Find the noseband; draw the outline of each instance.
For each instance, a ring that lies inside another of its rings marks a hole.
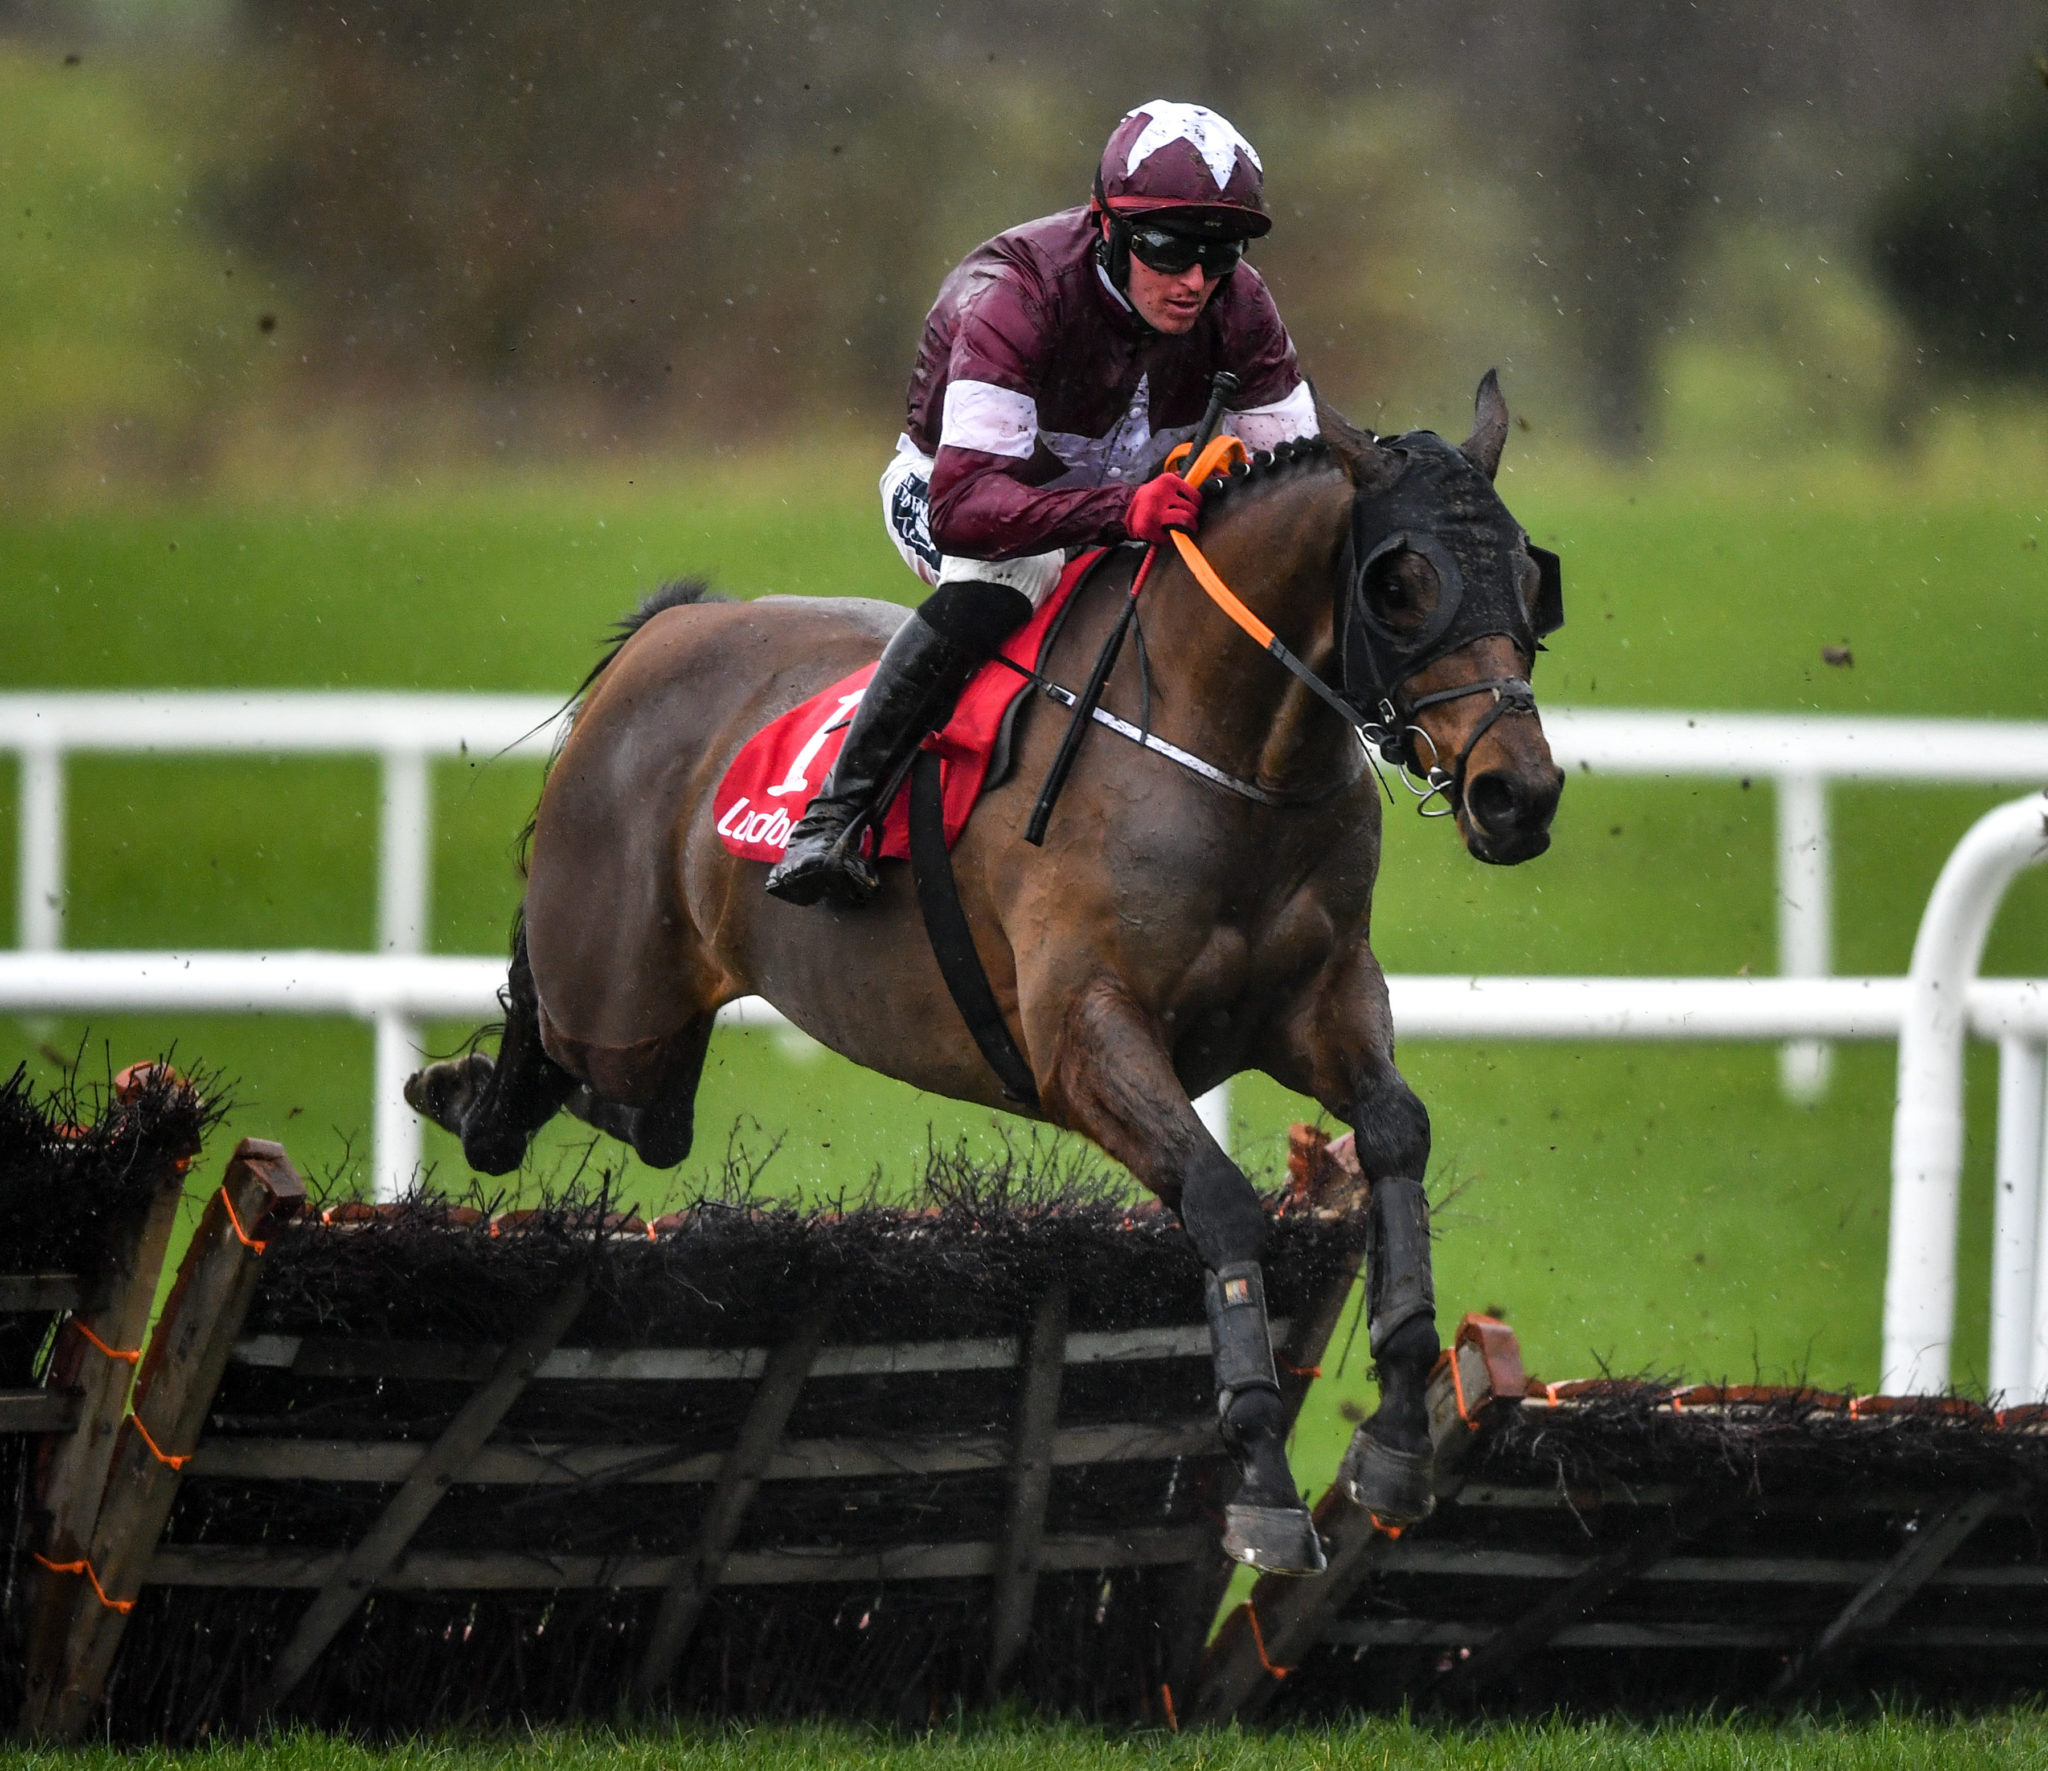
[[[1463,801],[1467,764],[1478,743],[1499,720],[1510,715],[1536,715],[1538,711],[1531,683],[1521,676],[1482,679],[1411,700],[1405,717],[1397,713],[1391,699],[1381,701],[1383,724],[1360,727],[1364,739],[1376,745],[1384,759],[1402,770],[1405,784],[1411,775],[1422,777],[1427,787],[1414,790],[1419,815],[1426,817],[1450,816]],[[1490,691],[1494,698],[1447,769],[1443,768],[1434,742],[1414,717],[1428,707]],[[1430,762],[1425,769],[1414,748],[1417,738],[1430,747]],[[1442,798],[1441,808],[1430,811],[1430,801]]]

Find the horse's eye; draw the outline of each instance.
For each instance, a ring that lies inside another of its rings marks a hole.
[[[1515,567],[1517,587],[1525,607],[1533,610],[1539,596],[1541,579],[1540,571],[1535,561],[1524,552],[1516,558]]]
[[[1397,632],[1421,627],[1435,611],[1442,584],[1434,565],[1419,552],[1404,547],[1374,562],[1367,575],[1366,592],[1376,617]]]

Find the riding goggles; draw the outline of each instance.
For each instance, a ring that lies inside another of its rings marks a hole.
[[[1208,278],[1220,278],[1233,272],[1242,258],[1246,243],[1242,237],[1201,238],[1179,233],[1157,225],[1138,223],[1131,225],[1129,235],[1131,256],[1155,271],[1177,275],[1199,264]]]

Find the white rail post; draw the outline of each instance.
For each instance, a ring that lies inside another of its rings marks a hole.
[[[65,767],[63,753],[52,744],[24,748],[20,758],[20,782],[17,937],[20,948],[31,951],[54,951],[63,946],[66,845]]]
[[[378,909],[378,942],[386,952],[415,953],[424,949],[428,918],[430,818],[430,781],[427,757],[418,750],[390,750],[382,753]]]
[[[423,951],[428,929],[431,794],[428,758],[420,750],[388,749],[382,755],[379,853],[378,940],[383,952],[411,954]],[[397,1199],[412,1182],[420,1159],[420,1125],[401,1095],[419,1043],[419,1029],[409,1018],[388,1009],[374,1016],[374,1085],[372,1162],[375,1193],[380,1202]]]
[[[2034,1179],[2036,1194],[2034,1285],[2028,1365],[2023,1397],[2030,1401],[2048,1396],[2048,1285],[2042,1282],[2048,1268],[2048,1208],[2048,1049],[2038,1044],[2034,1048],[2035,1063],[2043,1074],[2043,1092],[2034,1103],[2038,1162]]]
[[[1232,1084],[1227,1080],[1193,1101],[1196,1113],[1216,1144],[1228,1155],[1232,1150],[1233,1123],[1232,1106]]]
[[[1825,781],[1817,774],[1791,773],[1776,778],[1777,889],[1779,972],[1788,977],[1827,977],[1832,968],[1830,835]],[[1816,1039],[1787,1042],[1780,1050],[1780,1087],[1787,1098],[1804,1105],[1824,1097],[1831,1075],[1832,1049]]]
[[[2035,795],[1996,809],[1975,823],[1946,862],[1928,902],[1914,944],[1899,1048],[1887,1269],[1884,1299],[1881,1388],[1895,1394],[1940,1392],[1949,1386],[1954,1320],[1957,1215],[1963,1155],[1963,1050],[1966,1031],[1966,994],[2003,892],[2017,872],[2048,857],[2048,796]]]
[[[2032,1397],[2034,1379],[2044,1072],[2044,1048],[2032,1038],[2010,1034],[2000,1040],[1999,1098],[1996,1155],[1988,1383],[1991,1391],[2014,1403]]]
[[[386,1010],[374,1015],[372,1159],[374,1196],[380,1203],[399,1199],[413,1182],[420,1158],[419,1121],[403,1099],[403,1086],[414,1064],[418,1038],[418,1027],[402,1013]]]

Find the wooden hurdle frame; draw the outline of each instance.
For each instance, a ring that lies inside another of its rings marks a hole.
[[[38,1560],[44,1571],[30,1626],[22,1730],[38,1739],[76,1739],[89,1727],[146,1571],[147,1556],[167,1517],[253,1290],[265,1234],[300,1208],[305,1188],[279,1145],[245,1138],[229,1162],[223,1186],[209,1202],[145,1353],[138,1347],[131,1401],[126,1362],[114,1387],[96,1398],[96,1414],[82,1411],[73,1446],[89,1421],[112,1422],[92,1441],[92,1457],[59,1458],[48,1500],[54,1521]],[[155,1193],[111,1311],[139,1344],[183,1183],[183,1166]]]
[[[15,1578],[9,1582],[28,1640],[27,1683],[34,1689],[57,1619],[68,1613],[88,1560],[110,1468],[114,1461],[192,1153],[165,1153],[134,1191],[131,1205],[109,1223],[90,1271],[0,1274],[0,1313],[54,1332],[40,1384],[0,1389],[0,1433],[32,1438],[37,1452],[27,1517],[29,1540],[10,1545]],[[124,1102],[133,1094],[136,1070],[115,1078],[113,1095]]]
[[[1466,1480],[1466,1462],[1478,1437],[1524,1409],[1564,1411],[1631,1390],[1649,1407],[1731,1418],[1768,1406],[1812,1407],[1854,1420],[1911,1414],[1954,1431],[2038,1436],[2048,1429],[2048,1408],[1992,1411],[1958,1399],[1837,1396],[1785,1387],[1696,1385],[1668,1388],[1603,1379],[1544,1385],[1527,1380],[1514,1333],[1492,1317],[1465,1316],[1428,1389],[1440,1510],[1422,1525],[1390,1534],[1333,1487],[1315,1509],[1331,1564],[1315,1581],[1261,1580],[1219,1628],[1190,1691],[1189,1719],[1200,1724],[1259,1720],[1283,1704],[1291,1677],[1321,1657],[1325,1704],[1346,1706],[1341,1656],[1426,1651],[1402,1689],[1381,1696],[1423,1709],[1466,1709],[1506,1690],[1538,1657],[1616,1651],[1751,1652],[1776,1670],[1752,1682],[1764,1705],[1792,1703],[1859,1653],[1883,1650],[2038,1653],[2048,1649],[2048,1505],[2033,1482],[1907,1487],[1887,1483],[1813,1494],[1741,1493],[1714,1479],[1563,1485]],[[1544,1523],[1571,1519],[1586,1541],[1568,1550],[1533,1541]],[[1848,1556],[1824,1541],[1846,1525],[1871,1544]],[[1984,1545],[1978,1529],[2001,1517],[2016,1528],[2002,1543]],[[1744,1616],[1712,1600],[1742,1592]],[[1939,1605],[1932,1616],[1909,1609],[1923,1594]],[[2006,1608],[2030,1599],[2029,1615],[2015,1619]]]
[[[43,1436],[40,1568],[16,1587],[28,1647],[22,1731],[43,1741],[82,1739],[96,1724],[143,1594],[198,1589],[306,1596],[257,1681],[246,1723],[283,1711],[367,1602],[380,1595],[654,1593],[619,1700],[657,1711],[720,1590],[960,1582],[981,1589],[982,1674],[963,1704],[1016,1690],[1042,1579],[1074,1571],[1174,1570],[1155,1617],[1166,1675],[1155,1721],[1208,1726],[1288,1714],[1299,1674],[1342,1699],[1344,1655],[1408,1656],[1407,1703],[1469,1708],[1578,1650],[1752,1652],[1776,1658],[1757,1700],[1788,1703],[1866,1650],[2048,1650],[2048,1558],[2018,1543],[2048,1512],[2027,1482],[1745,1498],[1690,1480],[1544,1486],[1467,1473],[1486,1436],[1535,1408],[1570,1413],[1626,1390],[1648,1408],[1729,1417],[1794,1396],[1858,1420],[1916,1412],[2048,1452],[2048,1408],[1990,1413],[1960,1400],[1825,1397],[1766,1389],[1531,1383],[1505,1323],[1468,1315],[1429,1385],[1440,1511],[1421,1526],[1390,1534],[1332,1489],[1315,1509],[1331,1564],[1317,1580],[1264,1579],[1205,1642],[1233,1570],[1210,1522],[1054,1528],[1048,1511],[1058,1479],[1168,1460],[1225,1495],[1230,1468],[1209,1414],[1062,1421],[1067,1375],[1106,1368],[1136,1373],[1209,1354],[1202,1322],[1075,1331],[1064,1279],[1043,1290],[1018,1334],[900,1342],[834,1342],[829,1295],[795,1313],[772,1344],[597,1347],[570,1343],[591,1277],[571,1262],[510,1345],[242,1331],[277,1234],[346,1234],[400,1208],[343,1208],[332,1226],[289,1229],[305,1191],[280,1146],[244,1140],[210,1201],[154,1334],[140,1347],[184,1177],[173,1162],[117,1233],[103,1273],[0,1276],[0,1310],[68,1316],[42,1388],[0,1394],[0,1426]],[[566,1496],[685,1485],[704,1495],[688,1544],[671,1554],[555,1554],[513,1541],[451,1550],[418,1542],[451,1489]],[[1005,1497],[997,1530],[937,1541],[911,1532],[857,1546],[743,1542],[750,1509],[771,1485],[999,1475]],[[165,1536],[180,1490],[193,1481],[381,1488],[373,1518],[344,1545],[192,1541]],[[436,1385],[461,1397],[430,1437],[299,1438],[216,1413],[234,1373],[319,1392],[355,1380]],[[1007,1429],[941,1433],[892,1428],[822,1437],[791,1430],[807,1386],[965,1376],[1015,1385]],[[591,1430],[543,1438],[504,1430],[522,1395],[679,1384],[733,1388],[724,1426],[654,1444]],[[1287,1411],[1297,1414],[1353,1288],[1355,1255],[1274,1331]],[[1340,1216],[1357,1205],[1358,1176],[1322,1167],[1314,1177],[1319,1214]],[[1847,1517],[1890,1523],[1856,1554],[1818,1542]],[[1315,1169],[1327,1154],[1304,1129],[1297,1152]]]
[[[1212,1522],[1055,1532],[1046,1519],[1055,1476],[1082,1468],[1175,1460],[1225,1494],[1231,1465],[1209,1412],[1162,1420],[1060,1422],[1061,1381],[1072,1370],[1209,1359],[1206,1323],[1073,1332],[1064,1280],[1043,1293],[1022,1335],[856,1345],[831,1343],[829,1304],[804,1312],[773,1346],[592,1348],[564,1344],[586,1300],[588,1276],[573,1272],[516,1343],[494,1346],[240,1332],[261,1278],[266,1240],[299,1209],[304,1192],[281,1147],[245,1141],[212,1199],[140,1370],[132,1417],[110,1435],[98,1507],[72,1527],[36,1614],[24,1731],[41,1740],[81,1739],[96,1723],[138,1597],[148,1589],[303,1590],[309,1602],[261,1678],[259,1712],[283,1707],[371,1595],[650,1589],[662,1594],[625,1698],[636,1709],[655,1707],[719,1587],[951,1581],[987,1583],[985,1681],[965,1702],[1003,1693],[1029,1636],[1040,1577],[1069,1570],[1179,1569],[1156,1626],[1170,1640],[1161,1703],[1170,1717],[1233,1572]],[[679,1554],[538,1555],[515,1542],[477,1551],[423,1550],[414,1541],[451,1487],[580,1492],[609,1484],[696,1484],[709,1491],[693,1545]],[[994,1536],[838,1549],[738,1549],[747,1512],[764,1484],[976,1472],[1006,1475],[1004,1523]],[[363,1377],[467,1386],[465,1399],[432,1439],[315,1440],[246,1432],[210,1419],[225,1376],[238,1369],[299,1386]],[[531,1385],[678,1383],[749,1386],[737,1427],[723,1443],[615,1444],[597,1436],[536,1444],[493,1436]],[[344,1548],[163,1541],[181,1486],[203,1480],[378,1485],[388,1491],[371,1526]],[[1010,1432],[790,1437],[791,1412],[807,1383],[980,1372],[1018,1385]],[[1290,1424],[1354,1287],[1354,1253],[1304,1310],[1273,1325]],[[290,1234],[351,1234],[343,1221]],[[399,1208],[351,1208],[358,1224]]]

